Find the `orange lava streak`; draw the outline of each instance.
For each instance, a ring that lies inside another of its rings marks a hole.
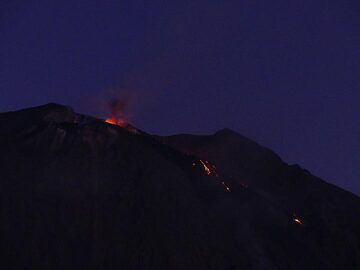
[[[300,225],[302,224],[301,220],[300,220],[297,218],[292,219],[294,220],[294,222]]]
[[[211,175],[211,171],[209,167],[206,165],[204,161],[200,160],[200,161],[202,164],[205,172],[209,175]]]
[[[299,225],[303,225],[303,223],[299,217],[294,213],[293,215],[293,219],[294,223]]]
[[[227,192],[231,192],[231,188],[226,184],[218,174],[216,171],[216,167],[208,162],[209,161],[203,160],[199,160],[203,167],[205,173],[210,176],[211,175],[215,176],[216,178],[221,184],[225,189]],[[196,164],[194,163],[191,164],[194,166],[196,166]]]

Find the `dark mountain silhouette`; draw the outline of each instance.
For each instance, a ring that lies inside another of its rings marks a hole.
[[[1,269],[244,269],[360,269],[360,199],[352,194],[325,182],[297,166],[287,165],[273,152],[226,128],[210,136],[178,135],[167,137],[152,136],[129,125],[124,128],[106,123],[101,119],[77,114],[71,108],[56,104],[48,104],[39,107],[0,114],[0,157]]]

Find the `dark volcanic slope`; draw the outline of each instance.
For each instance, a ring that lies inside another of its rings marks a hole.
[[[310,243],[309,248],[317,252],[318,259],[328,263],[325,269],[360,269],[360,213],[359,205],[360,201],[358,197],[337,187],[327,183],[296,165],[291,166],[285,163],[272,151],[259,145],[255,142],[229,129],[223,129],[212,135],[204,136],[185,134],[157,138],[161,141],[183,152],[196,156],[201,159],[205,159],[217,166],[217,170],[228,182],[230,186],[244,186],[260,196],[280,210],[294,213],[302,220],[304,227],[301,237]]]
[[[297,167],[286,165],[270,151],[233,132],[227,130],[205,137],[182,135],[162,139],[165,144],[142,132],[136,132],[105,123],[97,119],[76,114],[70,108],[53,104],[0,115],[0,162],[1,258],[0,269],[293,269],[360,269],[359,229],[360,203],[358,198],[318,179]],[[294,219],[300,220],[302,224],[295,223]]]

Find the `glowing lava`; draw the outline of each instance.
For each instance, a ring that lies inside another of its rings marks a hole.
[[[293,215],[293,219],[294,223],[299,225],[303,225],[303,223],[299,217],[294,213]]]
[[[230,187],[226,185],[224,181],[222,181],[221,184],[225,187],[226,191],[231,192],[231,191]]]
[[[204,160],[200,160],[201,164],[202,163],[204,170],[206,173],[206,174],[211,175],[211,171],[209,167],[207,165],[206,163],[207,163],[209,162],[204,163],[206,162],[202,161]]]
[[[128,125],[126,120],[125,122],[125,112],[129,102],[129,98],[127,97],[123,97],[121,98],[113,98],[108,102],[107,106],[109,110],[111,117],[104,120],[108,123],[110,124],[115,125],[122,127],[127,127]]]
[[[225,189],[226,192],[231,192],[231,189],[224,181],[219,175],[216,171],[216,167],[208,162],[209,161],[203,160],[199,160],[202,166],[205,173],[210,176],[212,175],[216,177],[216,178]],[[191,164],[194,166],[196,166],[196,163]]]
[[[303,223],[297,218],[292,219],[294,220],[294,222],[301,225]]]
[[[116,118],[117,117],[113,117],[105,119],[105,122],[113,125],[117,125],[121,127],[125,127],[127,126],[127,122],[125,120]]]

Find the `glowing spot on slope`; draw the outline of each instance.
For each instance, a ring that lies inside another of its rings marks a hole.
[[[300,216],[299,218],[294,212],[293,217],[293,222],[298,225],[303,225],[303,223],[301,219],[300,220]]]
[[[225,187],[226,191],[231,192],[231,191],[230,187],[226,185],[224,181],[222,181],[221,184]]]
[[[301,225],[303,223],[297,218],[292,219],[294,220],[294,222]]]
[[[204,170],[206,174],[211,175],[211,171],[210,168],[205,164],[207,163],[208,165],[208,162],[205,163],[203,160],[200,160],[201,164],[202,163]]]

